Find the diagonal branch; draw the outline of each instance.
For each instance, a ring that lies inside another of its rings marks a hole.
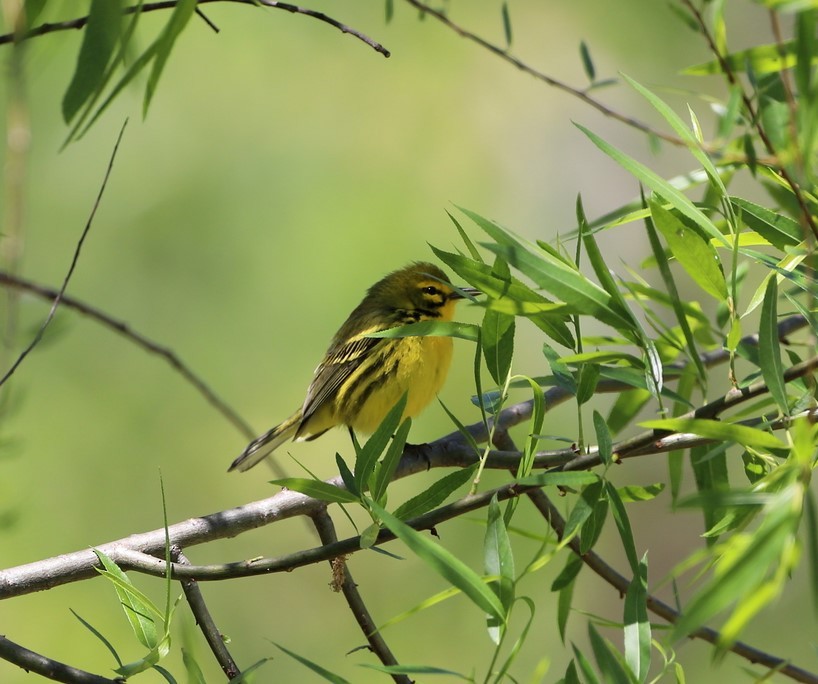
[[[333,574],[332,586],[335,591],[341,590],[372,651],[385,666],[394,666],[399,664],[383,638],[371,616],[350,573],[343,555],[330,560]],[[325,507],[317,511],[312,517],[315,526],[318,532],[321,542],[324,546],[336,543],[338,540],[332,519],[327,512]],[[400,674],[393,674],[392,678],[398,684],[412,684],[412,680],[408,676]]]
[[[309,17],[332,26],[343,33],[351,35],[369,46],[377,52],[388,58],[391,54],[386,48],[361,32],[321,12],[288,3],[275,0],[198,0],[199,5],[214,2],[231,2],[252,5],[259,5]],[[25,32],[20,36],[13,33],[0,35],[0,45],[27,40],[50,33],[68,30],[75,30],[84,28],[89,21],[89,16],[85,16],[60,22],[44,23]],[[132,14],[138,10],[142,13],[160,10],[171,9],[177,5],[177,0],[164,0],[159,2],[146,2],[140,6],[136,5],[125,8],[124,14]]]
[[[0,635],[0,658],[18,666],[28,672],[32,672],[54,681],[76,684],[122,684],[125,680],[121,678],[111,679],[78,669],[46,657],[19,645]]]
[[[181,583],[187,602],[204,637],[216,659],[226,676],[231,680],[240,675],[241,671],[229,652],[222,634],[216,625],[208,609],[198,583],[195,579],[182,579]],[[174,562],[183,565],[189,565],[189,561],[178,546],[174,546],[171,550],[171,556]]]
[[[257,434],[241,416],[212,390],[173,350],[154,341],[135,330],[127,323],[110,315],[91,305],[65,294],[60,297],[61,306],[75,311],[88,317],[129,340],[147,352],[160,356],[204,397],[206,401],[227,419],[248,439],[252,439]],[[59,291],[51,287],[39,284],[0,270],[0,286],[24,291],[48,300],[55,300],[59,295]]]
[[[83,231],[75,248],[71,263],[61,286],[53,302],[47,317],[30,343],[20,354],[16,360],[0,380],[0,387],[10,378],[27,356],[41,340],[44,333],[54,316],[77,264],[80,253],[86,237],[89,232],[109,179],[120,143],[127,123],[127,119],[121,128],[116,141],[99,191]]]
[[[266,499],[205,516],[193,518],[167,527],[170,542],[183,548],[236,535],[281,520],[303,515],[311,516],[325,506],[323,502],[289,490],[284,490]],[[0,571],[0,599],[43,590],[94,576],[98,560],[93,550],[83,550]],[[174,576],[211,580],[281,571],[351,553],[359,548],[354,538],[323,549],[303,551],[284,558],[237,562],[224,565],[191,568],[177,567]],[[426,450],[410,450],[404,454],[396,470],[394,480],[434,468],[472,465],[478,456],[461,432],[454,432],[428,445]],[[162,555],[165,544],[165,529],[161,528],[104,544],[98,547],[116,562],[143,571],[164,575],[164,562],[158,559],[145,560],[153,554]],[[431,526],[463,511],[482,506],[483,493],[432,512],[442,518],[420,517],[415,523]],[[504,409],[496,418],[499,430],[505,430],[530,418],[533,402],[527,401]],[[537,466],[548,467],[564,464],[554,461],[571,457],[574,467],[591,468],[599,462],[596,454],[578,457],[571,450],[544,454]],[[500,452],[489,456],[487,467],[507,469],[519,455]],[[793,316],[779,323],[779,335],[783,337],[806,324],[801,316]],[[571,395],[559,388],[550,388],[544,393],[549,407],[569,399]],[[481,421],[465,428],[477,443],[488,440],[487,426]],[[496,490],[501,497],[516,496],[527,491],[512,483]],[[603,381],[598,384],[598,391],[621,391],[630,387],[611,381]],[[706,354],[705,363],[712,366],[730,358],[725,352]],[[764,389],[762,382],[748,388],[754,397]],[[729,400],[722,398],[704,407],[711,410]],[[392,537],[383,529],[378,539],[382,542]],[[784,377],[791,380],[796,376],[793,366]],[[341,477],[327,481],[343,488]],[[757,336],[749,336],[741,343],[752,344]],[[646,434],[639,441],[638,446],[648,446]],[[742,393],[738,389],[738,395],[730,401],[738,401]]]

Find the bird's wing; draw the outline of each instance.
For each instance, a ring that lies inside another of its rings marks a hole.
[[[316,414],[327,402],[332,400],[338,389],[342,384],[376,348],[388,340],[366,337],[356,337],[349,341],[331,347],[325,358],[316,370],[315,375],[307,393],[302,410],[302,417],[296,436],[312,416]],[[373,332],[378,328],[373,328]]]

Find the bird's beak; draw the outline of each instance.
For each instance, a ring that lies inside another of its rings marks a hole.
[[[478,289],[471,287],[458,287],[448,297],[449,300],[453,300],[468,299],[473,301],[475,296],[484,294]]]

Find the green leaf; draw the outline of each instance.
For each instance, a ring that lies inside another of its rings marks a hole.
[[[697,372],[698,377],[701,383],[706,384],[707,374],[697,349],[696,342],[685,312],[681,304],[682,299],[676,286],[667,258],[660,242],[653,222],[650,217],[646,217],[644,222],[651,247],[664,283],[668,293],[671,297],[671,303],[679,325],[685,340],[688,358],[692,361]],[[646,388],[653,392],[651,387]]]
[[[513,553],[505,523],[496,495],[494,495],[488,509],[488,519],[484,545],[484,566],[485,574],[491,576],[498,576],[499,580],[490,582],[489,586],[496,594],[502,606],[505,614],[509,613],[514,602],[515,596],[515,573]],[[495,644],[500,645],[505,629],[505,621],[494,615],[489,615],[487,622],[490,637]]]
[[[377,462],[395,433],[400,423],[407,404],[408,392],[404,392],[399,401],[392,407],[376,430],[358,452],[354,469],[354,480],[358,491],[363,491],[368,484]]]
[[[583,524],[580,534],[580,552],[584,555],[595,546],[600,537],[606,521],[609,507],[608,500],[603,494],[596,501],[589,517]]]
[[[570,539],[579,527],[591,516],[602,493],[604,487],[603,482],[597,478],[583,489],[566,522],[563,538]]]
[[[637,681],[633,675],[620,660],[620,655],[612,645],[600,635],[593,623],[589,621],[588,628],[591,645],[599,669],[603,675],[604,681],[608,684],[636,684]]]
[[[429,565],[453,586],[461,591],[484,612],[505,623],[506,615],[504,607],[494,592],[480,576],[454,555],[427,537],[419,533],[371,501],[370,506],[376,514],[391,531],[406,544],[409,549]]]
[[[564,645],[568,620],[571,611],[575,582],[573,578],[559,589],[557,612],[557,623],[561,641]],[[571,554],[571,558],[579,558],[577,555]],[[580,559],[580,568],[582,564]]]
[[[771,244],[782,250],[789,246],[799,245],[803,238],[803,231],[798,223],[787,217],[747,200],[736,197],[730,197],[730,201],[736,211],[740,212],[743,220],[746,225],[761,236]]]
[[[733,73],[746,72],[750,67],[756,75],[771,73],[778,73],[795,65],[794,46],[792,41],[785,41],[780,43],[760,45],[744,50],[734,52],[723,56]],[[723,73],[723,69],[720,60],[714,60],[709,62],[696,65],[684,69],[682,73],[688,75],[699,76]]]
[[[155,619],[149,616],[152,615],[161,618],[162,614],[156,606],[141,592],[135,588],[127,576],[105,553],[98,549],[93,549],[104,569],[97,571],[112,582],[116,592],[132,630],[138,641],[147,648],[152,649],[156,647],[159,642]]]
[[[62,110],[64,121],[69,123],[86,101],[104,85],[104,74],[119,39],[123,13],[124,0],[91,0],[88,21],[85,27],[75,70],[72,78],[62,100]]]
[[[384,498],[388,486],[391,482],[406,445],[406,440],[412,423],[411,418],[406,418],[401,424],[394,435],[381,462],[377,464],[374,474],[374,482],[370,488],[373,498],[380,503]]]
[[[498,386],[504,385],[511,368],[514,344],[515,322],[513,316],[486,309],[481,327],[482,334],[483,350],[487,369]]]
[[[611,408],[606,422],[609,430],[612,434],[616,435],[629,424],[633,421],[640,411],[650,400],[653,395],[651,392],[645,389],[636,389],[617,393],[615,402]]]
[[[628,503],[652,500],[662,492],[665,488],[665,483],[661,482],[646,486],[632,485],[626,485],[616,489],[623,503]]]
[[[624,609],[624,643],[625,659],[630,669],[640,682],[646,682],[649,673],[651,658],[651,627],[647,610],[648,585],[647,580],[647,553],[639,563],[638,572],[634,576],[626,591]]]
[[[779,345],[778,330],[777,299],[778,295],[776,278],[769,279],[762,304],[759,327],[759,353],[761,373],[767,386],[779,409],[783,415],[789,415],[789,408]]]
[[[581,557],[573,553],[568,555],[564,568],[554,580],[551,586],[551,592],[559,591],[574,582],[584,564]]]
[[[512,40],[512,31],[510,15],[507,2],[503,2],[501,9],[504,33],[507,49],[511,48]]]
[[[283,652],[304,665],[320,677],[326,681],[332,682],[332,684],[350,684],[347,680],[312,661],[292,651],[277,643],[273,642],[275,646]]]
[[[641,182],[667,201],[682,214],[704,230],[704,232],[718,243],[729,248],[731,244],[706,215],[688,198],[667,181],[644,165],[620,151],[581,125],[575,124],[601,150],[637,178]]]
[[[563,314],[567,309],[566,305],[550,301],[515,278],[500,278],[489,265],[432,247],[435,254],[459,276],[484,293],[487,298],[484,305],[501,313],[526,316],[550,337],[566,347],[572,347],[574,343],[572,334],[565,324]]]
[[[530,476],[517,480],[517,484],[524,486],[534,485],[537,486],[555,486],[572,487],[584,485],[600,481],[598,476],[593,473],[585,471],[554,471]]]
[[[654,224],[665,239],[672,253],[688,274],[703,290],[720,302],[728,298],[727,286],[716,251],[709,243],[702,239],[696,231],[690,229],[671,212],[667,210],[657,202],[651,200],[650,209]]]
[[[198,0],[178,0],[162,32],[155,42],[156,48],[152,69],[147,81],[143,106],[143,114],[147,113],[148,108],[155,92],[159,79],[166,64],[171,51],[181,33],[195,12]]]
[[[637,323],[607,265],[587,221],[581,199],[581,195],[577,195],[576,210],[578,223],[586,253],[597,277],[602,287],[611,297],[611,305],[623,319],[630,322],[630,331],[638,336],[640,331]]]
[[[593,83],[596,77],[594,64],[590,54],[590,51],[585,41],[580,41],[580,55],[585,73],[590,82]]]
[[[476,262],[483,263],[483,261],[479,251],[473,242],[457,220],[447,209],[446,213],[454,224],[472,259]]]
[[[709,157],[702,148],[700,140],[696,136],[695,131],[691,131],[680,117],[662,100],[648,89],[626,75],[623,75],[626,81],[650,103],[663,117],[685,143],[693,156],[699,161],[709,178],[712,186],[717,190],[720,197],[725,197],[727,193],[719,172]],[[688,107],[689,111],[695,120],[692,110]]]
[[[816,509],[815,499],[812,491],[807,490],[805,498],[805,510],[804,512],[808,566],[809,570],[808,575],[812,597],[814,614],[818,615],[818,515]]]
[[[635,544],[629,519],[623,503],[615,487],[610,482],[605,481],[605,491],[611,503],[612,513],[621,537],[625,553],[631,566],[631,569],[636,576],[639,572],[639,560],[636,551]]]
[[[395,675],[403,674],[408,675],[448,675],[464,681],[473,682],[472,678],[451,670],[425,665],[420,665],[400,664],[392,666],[388,666],[375,663],[360,663],[360,666],[366,668],[385,673]]]
[[[598,411],[594,410],[593,415],[593,421],[598,443],[599,456],[603,463],[607,466],[612,463],[613,451],[613,446],[612,437],[604,418]]]
[[[418,336],[438,336],[458,338],[474,342],[477,338],[478,325],[453,322],[421,321],[416,323],[409,324],[367,334],[366,337],[391,339]]]
[[[721,444],[713,448],[701,446],[690,449],[690,460],[698,492],[705,496],[702,506],[705,529],[708,535],[707,540],[708,545],[712,545],[715,541],[712,533],[720,520],[724,517],[725,509],[718,501],[714,501],[707,496],[729,490],[729,483],[726,459],[726,445]]]
[[[686,418],[672,418],[670,419],[653,420],[640,423],[642,427],[681,433],[690,433],[718,441],[735,442],[744,446],[756,447],[764,449],[785,449],[786,445],[770,433],[755,428],[713,420]]]
[[[92,633],[106,648],[111,654],[119,666],[122,666],[122,661],[118,653],[111,642],[98,630],[94,627],[71,608],[69,607],[70,612],[80,621],[82,625]]]
[[[595,393],[600,374],[600,366],[592,363],[585,363],[579,369],[576,398],[579,405],[583,405],[593,398]]]
[[[303,494],[322,501],[326,501],[332,503],[355,503],[360,501],[359,497],[346,490],[324,481],[305,478],[283,478],[270,481],[271,483]]]
[[[612,308],[610,295],[585,277],[575,268],[570,267],[544,250],[534,255],[525,246],[509,233],[494,223],[466,209],[458,208],[490,236],[497,243],[485,245],[489,250],[503,257],[509,265],[519,270],[541,287],[569,305],[575,312],[590,315],[616,328],[630,329],[630,321],[624,319]]]

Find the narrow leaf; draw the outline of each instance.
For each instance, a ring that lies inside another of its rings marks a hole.
[[[369,480],[381,455],[386,448],[401,421],[407,403],[408,393],[404,392],[401,398],[387,414],[381,423],[357,455],[353,473],[357,491],[363,491]]]
[[[452,494],[465,484],[472,478],[477,467],[476,463],[465,468],[461,468],[441,478],[435,483],[396,508],[394,513],[395,517],[404,520],[410,520],[430,511],[441,504]]]
[[[726,300],[728,296],[726,283],[716,251],[709,243],[702,239],[698,233],[690,229],[671,212],[667,210],[657,202],[651,200],[650,209],[654,224],[667,242],[672,253],[688,274],[704,291],[720,302]]]
[[[104,74],[120,36],[120,28],[123,16],[123,0],[92,0],[74,73],[62,101],[62,110],[64,121],[68,124],[88,99],[104,86]]]
[[[346,490],[324,481],[305,478],[283,478],[270,481],[271,483],[303,494],[322,501],[326,501],[332,503],[356,503],[360,498]]]
[[[484,542],[484,569],[486,575],[499,577],[498,581],[493,581],[489,585],[495,592],[506,614],[511,610],[515,596],[515,574],[513,552],[503,516],[496,495],[489,504],[487,527]],[[489,634],[495,644],[500,644],[503,636],[505,626],[504,621],[491,614],[488,618],[488,628]]]
[[[178,0],[162,32],[156,41],[156,51],[151,72],[146,85],[143,108],[143,113],[146,113],[155,92],[160,77],[166,64],[171,51],[181,33],[195,12],[198,0]]]
[[[625,553],[631,566],[631,569],[636,576],[639,572],[639,560],[637,555],[631,526],[623,503],[616,489],[611,483],[606,481],[605,484],[605,491],[610,501],[613,515],[622,540]]]
[[[640,682],[646,682],[650,668],[651,654],[651,628],[647,610],[648,587],[647,582],[647,553],[639,563],[638,572],[634,576],[628,587],[625,597],[624,612],[624,648],[626,661],[630,669]]]
[[[778,296],[776,277],[771,277],[768,282],[761,309],[759,328],[759,355],[761,372],[765,382],[780,411],[784,415],[789,415],[789,409],[779,345],[778,330],[777,300]]]
[[[406,544],[409,549],[428,564],[453,586],[459,589],[483,611],[501,621],[505,621],[506,617],[505,609],[495,593],[483,580],[480,576],[454,555],[430,539],[411,528],[373,502],[369,505],[387,527]]]
[[[641,182],[669,202],[681,213],[703,229],[705,233],[722,245],[729,248],[729,242],[712,222],[691,200],[656,173],[644,165],[620,151],[581,125],[576,124],[579,129],[588,136],[597,147],[637,178]]]
[[[670,419],[653,420],[640,423],[643,427],[682,433],[690,433],[718,441],[735,442],[744,446],[752,446],[765,449],[785,449],[786,445],[772,434],[755,428],[713,420],[685,418],[672,418]]]
[[[324,680],[336,684],[350,684],[347,680],[312,661],[290,650],[279,644],[274,642],[277,648],[302,664],[312,671]]]

